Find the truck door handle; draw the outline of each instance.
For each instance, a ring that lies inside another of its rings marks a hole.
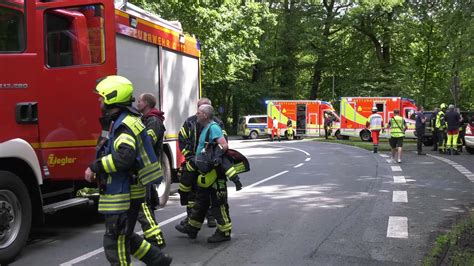
[[[38,113],[37,102],[21,102],[16,104],[16,122],[19,124],[37,124],[38,122]]]

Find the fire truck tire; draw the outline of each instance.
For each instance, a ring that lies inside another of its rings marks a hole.
[[[30,231],[32,220],[32,208],[29,194],[25,185],[19,177],[10,172],[0,171],[0,256],[0,261],[1,265],[10,263],[20,252],[26,243]]]
[[[341,140],[343,139],[343,137],[340,133],[340,130],[337,130],[335,133],[335,135],[336,139]]]
[[[360,132],[360,137],[362,141],[367,141],[365,142],[371,141],[371,135],[370,131],[366,130],[364,130]]]
[[[159,207],[162,208],[165,206],[168,200],[170,192],[172,180],[171,168],[169,159],[166,153],[164,153],[163,152],[161,166],[162,164],[163,178],[162,182],[160,185],[156,187],[158,193],[159,201]]]
[[[259,134],[258,133],[257,131],[252,131],[249,135],[250,138],[253,139],[257,139]]]

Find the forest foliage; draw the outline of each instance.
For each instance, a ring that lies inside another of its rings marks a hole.
[[[428,110],[445,103],[454,103],[463,110],[474,110],[474,0],[370,0],[348,1],[341,0],[297,1],[288,0],[274,1],[217,0],[213,1],[185,0],[129,0],[131,2],[168,20],[179,20],[186,32],[200,39],[202,56],[202,82],[203,96],[211,98],[229,128],[235,129],[240,115],[266,113],[265,101],[269,99],[318,99],[330,101],[337,107],[339,98],[343,96],[399,96],[413,99]]]

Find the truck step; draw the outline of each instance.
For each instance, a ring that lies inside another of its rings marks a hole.
[[[88,204],[91,200],[87,198],[72,198],[74,199],[70,199],[51,204],[43,206],[43,212],[46,213],[50,213],[55,212],[59,210],[75,206],[84,204]]]

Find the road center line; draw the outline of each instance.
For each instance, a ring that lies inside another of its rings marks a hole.
[[[408,218],[406,217],[394,216],[389,216],[387,232],[387,237],[394,238],[408,238]]]
[[[393,176],[394,182],[395,183],[406,183],[406,180],[404,176]]]
[[[389,158],[389,155],[383,154],[379,154],[380,156],[385,158]]]
[[[292,167],[297,168],[298,168],[304,165],[304,163],[301,163]]]
[[[388,163],[392,163],[392,159],[386,159],[387,164]]]
[[[392,202],[402,203],[406,203],[408,202],[407,191],[393,191]]]
[[[402,171],[402,168],[399,166],[391,166],[392,171]]]
[[[310,156],[309,158],[306,158],[305,161],[307,162],[311,160]]]

